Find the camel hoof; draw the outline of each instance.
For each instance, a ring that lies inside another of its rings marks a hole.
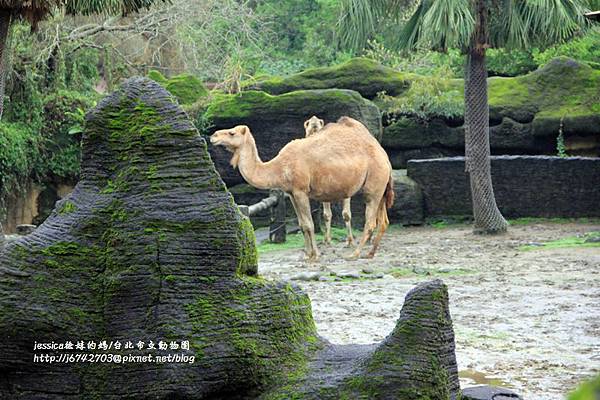
[[[346,244],[346,247],[355,247],[354,241],[350,239],[349,239]]]
[[[370,259],[374,258],[374,256],[375,254],[370,252],[369,253],[362,257],[362,258],[366,259]]]
[[[346,259],[344,260],[352,261],[357,260],[359,258],[359,254],[355,253],[353,253],[349,255],[344,257]]]

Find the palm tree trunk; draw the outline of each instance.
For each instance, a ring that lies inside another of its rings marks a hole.
[[[474,228],[476,233],[498,233],[505,232],[508,224],[498,209],[494,194],[491,177],[489,131],[489,111],[487,85],[487,72],[485,60],[485,49],[479,49],[471,48],[468,54],[467,73],[465,84],[465,141],[466,169],[469,174],[472,198],[474,219]]]
[[[0,9],[0,121],[3,113],[5,86],[6,66],[7,54],[8,36],[11,19],[11,15],[9,10],[4,9]]]

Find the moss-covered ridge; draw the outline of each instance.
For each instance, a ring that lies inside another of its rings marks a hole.
[[[349,89],[357,91],[365,98],[373,99],[379,92],[384,91],[388,94],[393,96],[402,94],[410,84],[411,74],[405,74],[384,66],[372,60],[364,58],[354,58],[344,63],[334,66],[308,69],[300,73],[284,77],[273,77],[259,82],[249,87],[273,94],[280,94],[300,90],[337,88],[338,89]]]
[[[204,97],[208,96],[208,91],[200,80],[196,76],[189,74],[182,74],[167,78],[158,71],[154,70],[148,71],[148,77],[158,83],[170,92],[174,96],[175,96],[181,105],[189,105],[194,103]]]

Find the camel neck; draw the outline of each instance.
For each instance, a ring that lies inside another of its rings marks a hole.
[[[275,174],[272,174],[272,160],[266,163],[262,162],[259,156],[254,139],[249,133],[245,145],[240,149],[238,169],[246,181],[252,186],[259,189],[269,189],[277,187],[276,185],[275,178],[279,175]]]

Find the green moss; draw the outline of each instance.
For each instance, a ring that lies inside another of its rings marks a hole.
[[[548,242],[538,245],[528,245],[519,247],[519,250],[526,251],[541,249],[571,248],[585,248],[600,247],[600,232],[591,232],[584,235],[568,237]],[[598,241],[592,241],[589,239],[594,239]]]
[[[167,82],[167,78],[159,71],[155,70],[150,70],[147,75],[147,77],[153,80],[162,85],[166,83]]]
[[[190,105],[207,96],[208,92],[201,81],[195,76],[188,74],[183,74],[168,78],[165,77],[158,71],[153,70],[148,73],[148,77],[152,79],[169,91],[172,95],[176,97],[180,105]]]
[[[282,288],[259,278],[245,276],[236,278],[234,284],[226,291],[207,291],[185,307],[192,324],[193,339],[191,343],[200,359],[209,349],[218,349],[223,358],[232,353],[238,361],[231,373],[236,375],[243,374],[250,386],[263,386],[282,378],[282,375],[290,373],[291,369],[303,364],[310,352],[307,346],[318,342],[316,338],[316,330],[310,308],[310,302],[306,295],[294,292],[290,287]],[[270,305],[269,310],[264,310],[264,301],[269,301]]]
[[[600,395],[600,374],[597,377],[581,384],[577,390],[569,394],[568,400],[597,400]]]
[[[256,88],[272,94],[280,94],[298,90],[327,89],[335,88],[340,89],[349,89],[357,91],[363,96],[371,99],[375,97],[378,92],[384,91],[390,95],[398,95],[402,93],[409,87],[411,75],[401,73],[371,60],[363,58],[354,58],[342,64],[334,66],[309,69],[297,74],[286,77],[276,77],[257,83]]]
[[[258,265],[258,253],[256,245],[256,241],[253,227],[249,219],[245,217],[240,217],[238,233],[238,240],[240,245],[239,254],[240,254],[237,269],[237,274],[242,275],[254,275],[257,273]]]
[[[73,212],[77,210],[77,208],[74,203],[73,203],[69,201],[65,201],[58,212],[60,214],[68,214]]]
[[[251,90],[235,95],[222,95],[216,96],[207,109],[206,117],[211,120],[216,121],[238,120],[264,114],[272,115],[285,114],[292,108],[296,114],[311,115],[315,113],[315,104],[332,103],[346,105],[350,103],[362,103],[366,101],[358,93],[346,90],[331,89],[319,91],[307,90],[300,90],[275,96],[264,92]]]

